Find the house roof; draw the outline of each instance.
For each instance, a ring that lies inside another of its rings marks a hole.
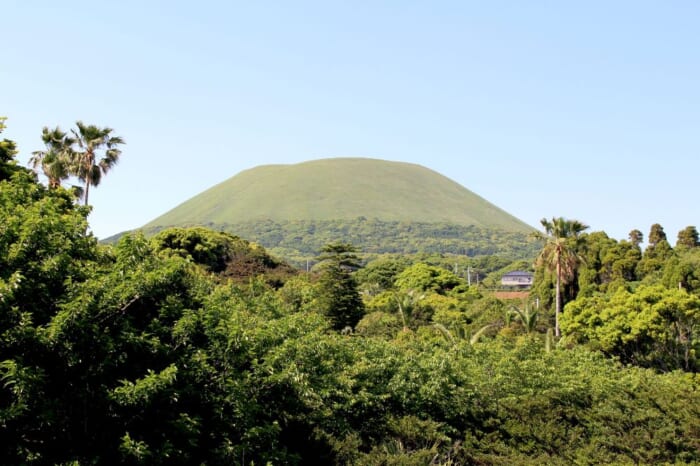
[[[503,275],[503,277],[532,277],[533,273],[526,271],[512,271]]]

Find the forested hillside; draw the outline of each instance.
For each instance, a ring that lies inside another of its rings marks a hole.
[[[361,267],[358,248],[339,238],[317,249],[317,266],[309,273],[299,273],[248,240],[205,228],[164,230],[150,240],[141,234],[125,234],[116,245],[102,245],[89,233],[86,208],[61,182],[45,188],[34,173],[16,164],[14,143],[3,139],[0,148],[0,464],[168,464],[312,465],[697,464],[700,460],[700,243],[694,226],[683,231],[672,248],[660,225],[653,225],[643,251],[641,231],[633,230],[628,241],[615,241],[602,232],[589,232],[582,222],[558,218],[544,221],[535,268],[535,285],[527,301],[503,301],[444,262],[416,256],[381,256]],[[533,262],[502,263],[502,258],[481,265],[508,271]]]
[[[419,165],[363,158],[338,158],[317,160],[293,165],[260,166],[240,173],[194,197],[145,225],[142,230],[148,235],[173,226],[204,226],[255,241],[299,267],[312,260],[323,245],[340,238],[357,246],[366,254],[398,253],[402,254],[431,253],[463,255],[471,257],[496,254],[508,258],[534,258],[536,246],[526,238],[533,228],[446,177]],[[119,236],[106,240],[113,243]]]
[[[368,257],[379,254],[447,254],[470,257],[487,256],[497,256],[509,259],[533,259],[539,247],[537,243],[530,240],[527,233],[502,230],[485,227],[438,223],[385,221],[362,217],[349,220],[252,221],[233,224],[206,225],[210,228],[222,231],[251,240],[269,249],[274,254],[301,268],[308,262],[315,262],[315,258],[322,246],[340,238],[357,246]],[[156,228],[143,230],[146,235],[152,235],[162,229]]]

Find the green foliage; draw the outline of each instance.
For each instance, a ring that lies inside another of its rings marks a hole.
[[[380,311],[374,311],[372,304],[368,304],[366,313],[356,326],[356,333],[365,337],[378,337],[388,339],[394,338],[402,328],[400,316],[395,313]]]
[[[642,279],[647,283],[654,283],[659,281],[664,262],[673,256],[673,250],[661,225],[657,223],[652,225],[650,231],[647,248],[646,248],[642,259],[637,266],[637,276]]]
[[[4,464],[20,462],[27,455],[56,462],[76,461],[90,463],[143,461],[149,464],[173,463],[182,464],[223,464],[244,456],[257,463],[274,462],[289,463],[291,459],[279,444],[279,421],[265,410],[267,404],[261,382],[249,379],[253,361],[290,336],[326,330],[320,321],[304,317],[285,320],[273,292],[254,283],[246,290],[216,285],[181,257],[158,255],[144,237],[124,237],[114,250],[114,264],[105,271],[74,286],[67,299],[43,329],[38,328],[36,344],[47,360],[33,360],[37,369],[19,366],[27,358],[15,359],[15,365],[4,364],[6,380],[13,379],[13,386],[35,380],[26,392],[33,395],[31,404],[16,412],[15,418],[3,422],[17,438],[4,451]]]
[[[624,362],[665,371],[680,369],[697,371],[700,367],[698,357],[700,349],[700,298],[681,290],[668,289],[658,286],[641,286],[633,292],[621,289],[610,295],[579,299],[568,304],[561,323],[564,334],[580,342],[585,343],[610,355],[617,356]]]
[[[363,268],[357,271],[355,278],[361,286],[366,287],[374,285],[380,290],[387,290],[393,288],[397,276],[402,272],[410,265],[410,261],[405,257],[382,257],[370,262]]]
[[[666,239],[661,239],[653,245],[650,243],[645,252],[637,267],[637,275],[649,283],[658,281],[665,262],[672,257],[674,252],[670,245]]]
[[[489,287],[498,279],[490,277],[495,276],[500,280],[499,274],[504,270],[511,270],[522,269],[527,262],[517,260],[513,262],[506,258],[494,256],[477,257],[473,258],[453,255],[420,254],[411,256],[399,255],[383,255],[369,261],[364,267],[355,273],[355,277],[366,297],[372,297],[384,291],[395,288],[398,276],[410,266],[418,264],[437,270],[436,274],[448,273],[447,282],[458,283],[453,288],[439,291],[452,295],[461,295],[465,299],[470,299],[465,295],[472,294],[474,299],[478,298],[477,283]],[[467,275],[471,275],[471,287],[467,286]]]
[[[445,294],[457,286],[465,283],[463,279],[442,268],[422,263],[417,263],[407,268],[396,277],[395,283],[396,287],[402,290],[433,291],[441,294]]]
[[[111,397],[116,403],[122,406],[143,406],[152,401],[154,396],[173,385],[178,371],[177,366],[172,364],[161,371],[157,373],[150,369],[147,370],[147,374],[134,382],[127,380],[122,380],[120,386],[112,390]]]
[[[57,297],[61,296],[73,281],[82,279],[97,256],[95,239],[85,233],[87,226],[86,218],[88,211],[74,206],[70,195],[65,191],[48,192],[31,178],[21,177],[14,182],[0,182],[0,283],[0,329],[9,331],[13,325],[25,318],[42,325],[58,307]],[[28,317],[21,317],[24,312]]]
[[[490,295],[485,295],[468,304],[466,316],[469,324],[467,330],[467,334],[471,334],[476,333],[480,329],[488,325],[506,325],[505,318],[509,310],[507,304],[500,300]],[[492,328],[495,334],[496,328]]]
[[[15,142],[7,139],[2,139],[0,142],[0,182],[11,178],[13,173],[20,172],[25,172],[27,171],[18,165],[15,157],[18,152]],[[6,117],[0,117],[0,135],[6,127],[5,125]]]
[[[537,322],[537,318],[539,313],[539,309],[533,309],[530,305],[525,304],[522,308],[515,306],[511,306],[511,310],[520,322],[524,329],[527,334],[535,333]]]
[[[267,282],[277,287],[281,286],[287,278],[298,273],[292,267],[268,254],[266,250],[255,244],[223,232],[219,232],[200,227],[190,228],[171,228],[162,231],[151,239],[156,249],[166,254],[175,255],[188,259],[210,271],[238,282],[244,282],[253,277],[263,275]]]
[[[74,285],[86,279],[92,269],[99,267],[101,259],[95,239],[86,234],[88,210],[75,206],[69,193],[62,190],[49,192],[25,171],[17,170],[11,179],[0,181],[0,280],[0,376],[3,382],[0,391],[0,425],[2,429],[3,446],[0,452],[0,463],[15,464],[31,458],[41,458],[34,453],[33,433],[37,428],[32,419],[42,415],[42,422],[50,424],[60,408],[53,406],[47,392],[63,381],[52,377],[56,370],[61,370],[56,354],[44,344],[44,329],[67,300]]]
[[[450,331],[462,332],[470,321],[467,315],[467,308],[475,296],[470,294],[453,296],[447,296],[432,292],[424,292],[414,289],[397,289],[383,292],[365,300],[368,316],[362,320],[358,326],[358,331],[366,335],[396,335],[396,324],[400,322],[404,331],[410,330],[415,331],[424,326],[429,326],[433,324],[440,324]],[[379,322],[386,322],[387,329],[376,329]]]
[[[400,291],[391,293],[396,306],[396,310],[401,320],[404,332],[408,330],[410,325],[415,328],[417,321],[427,321],[429,317],[426,312],[426,308],[422,303],[426,296],[412,289],[408,291]]]
[[[591,295],[598,291],[604,291],[622,286],[637,279],[636,270],[642,257],[641,249],[632,242],[624,241],[619,242],[610,238],[603,232],[595,232],[582,235],[583,250],[582,255],[583,261],[578,271],[578,287],[582,295]]]
[[[199,227],[192,228],[172,228],[164,230],[152,238],[156,250],[178,255],[184,258],[190,259],[214,272],[221,272],[225,270],[227,261],[237,245],[240,249],[239,243],[246,243],[238,238],[231,235]]]
[[[583,234],[581,240],[582,245],[580,253],[581,259],[577,273],[578,283],[581,293],[586,294],[598,289],[600,285],[609,281],[607,274],[610,266],[607,264],[603,265],[604,260],[610,260],[609,254],[614,247],[618,244],[615,240],[610,238],[603,232],[593,232],[589,234]]]
[[[361,456],[361,463],[372,465],[411,465],[420,466],[433,463],[434,459],[440,456],[440,447],[450,443],[451,439],[443,431],[443,424],[430,420],[426,420],[412,415],[397,418],[390,418],[387,424],[387,434],[381,445],[374,446],[368,454]]]
[[[431,322],[443,325],[449,330],[457,330],[464,329],[470,321],[467,310],[472,300],[470,296],[465,298],[465,296],[445,296],[438,294],[429,294],[421,301],[421,305],[429,310],[425,313],[431,317]]]
[[[359,260],[355,253],[356,249],[352,245],[344,243],[332,243],[324,246],[321,257],[319,255],[321,273],[318,283],[317,307],[319,311],[330,319],[335,330],[353,329],[364,314],[364,304],[359,293],[358,286],[351,272],[355,267],[359,266]]]
[[[652,249],[662,241],[667,241],[667,237],[662,226],[656,223],[651,226],[649,235],[648,240],[648,248],[652,248]]]
[[[527,233],[510,231],[496,228],[477,226],[465,226],[443,222],[378,220],[359,217],[354,219],[273,221],[263,220],[238,221],[234,223],[200,223],[205,227],[223,231],[249,239],[269,249],[275,255],[281,257],[300,268],[306,267],[308,261],[313,262],[317,253],[323,246],[339,238],[356,245],[369,257],[384,254],[399,254],[454,255],[458,258],[465,256],[479,259],[472,267],[494,269],[493,262],[498,262],[502,268],[516,258],[533,258],[537,252],[537,245],[528,241]],[[145,227],[144,231],[150,235],[160,231],[165,227]],[[426,257],[420,257],[424,262]]]
[[[700,248],[678,248],[675,255],[665,261],[662,271],[662,283],[669,288],[682,288],[690,292],[696,293],[700,292]]]
[[[122,437],[122,442],[119,449],[121,454],[126,458],[135,461],[137,465],[138,463],[144,464],[150,458],[150,452],[147,444],[142,441],[137,441],[132,438],[128,432]]]
[[[700,246],[700,241],[698,232],[695,226],[689,226],[680,231],[679,230],[676,247],[685,248],[695,248]]]
[[[336,242],[325,244],[321,250],[321,254],[318,258],[322,265],[322,268],[334,267],[338,267],[347,271],[351,271],[360,267],[359,257],[357,255],[357,248],[350,243]]]
[[[643,234],[640,230],[636,229],[634,229],[630,231],[629,236],[629,241],[633,246],[638,247],[642,243],[644,239]]]
[[[284,284],[278,291],[277,295],[286,308],[288,312],[296,312],[311,311],[317,297],[317,290],[310,281],[308,275],[301,275],[287,280]]]

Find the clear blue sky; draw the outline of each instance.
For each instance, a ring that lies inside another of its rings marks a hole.
[[[5,0],[0,10],[3,26],[0,72],[0,114],[9,117],[4,137],[18,141],[24,163],[32,151],[42,148],[40,136],[42,126],[72,127],[76,120],[111,127],[127,141],[120,163],[91,194],[93,231],[99,238],[139,226],[216,183],[256,165],[343,156],[360,156],[419,163],[451,178],[535,227],[542,217],[561,216],[578,219],[621,240],[635,227],[647,235],[651,223],[661,223],[673,245],[679,228],[700,223],[700,1],[380,1],[126,1],[116,2]]]

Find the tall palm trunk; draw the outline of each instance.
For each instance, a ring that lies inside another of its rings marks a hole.
[[[560,337],[559,317],[561,310],[561,265],[559,261],[557,261],[556,274],[556,284],[555,301],[556,299],[555,308],[555,336]]]
[[[404,307],[402,303],[402,299],[396,298],[398,307],[399,314],[401,318],[402,322],[402,331],[407,333],[409,329],[407,325],[406,317]]]
[[[409,330],[407,325],[406,320],[405,314],[402,306],[399,303],[399,311],[402,321],[402,331],[404,332],[408,332]]]
[[[86,205],[88,204],[88,200],[89,190],[90,184],[89,179],[86,179],[84,197],[84,205]]]
[[[88,150],[86,154],[86,162],[84,165],[84,170],[86,170],[85,182],[84,199],[84,205],[87,206],[88,202],[90,183],[91,180],[90,173],[94,164],[94,160],[95,158],[91,150]]]

